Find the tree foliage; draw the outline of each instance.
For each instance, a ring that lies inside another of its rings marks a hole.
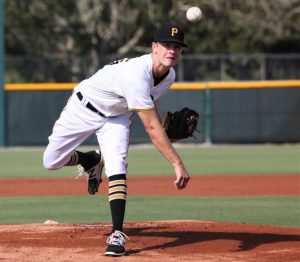
[[[182,1],[168,0],[164,1],[150,0],[60,0],[10,0],[5,2],[5,30],[6,50],[8,54],[34,54],[38,55],[58,53],[91,54],[98,57],[104,54],[115,54],[124,55],[148,51],[156,26],[163,22],[175,22],[181,24],[185,28],[189,47],[188,52],[195,53],[274,52],[299,52],[300,46],[299,28],[300,20],[300,6],[298,0],[216,0]],[[185,10],[192,5],[201,6],[204,16],[201,21],[194,23],[188,22],[185,18]]]

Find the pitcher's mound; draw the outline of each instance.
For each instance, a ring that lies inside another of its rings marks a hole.
[[[118,259],[118,261],[131,261],[148,262],[161,261],[165,262],[192,261],[299,261],[300,253],[300,229],[279,227],[198,221],[161,221],[153,222],[125,223],[125,232],[130,239],[126,242],[127,256]],[[103,253],[106,247],[106,240],[110,230],[110,224],[75,224],[71,225],[65,224],[27,224],[25,225],[0,225],[0,261],[30,261],[34,262],[47,261],[87,261],[91,262],[98,261],[116,261],[116,258],[104,257]]]

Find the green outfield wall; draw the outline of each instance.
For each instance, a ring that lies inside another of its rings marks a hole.
[[[206,142],[217,143],[287,143],[300,142],[300,80],[281,81],[219,82],[197,83],[175,83],[159,108],[161,114],[167,111],[174,111],[186,106],[194,109],[200,113],[199,131],[196,135],[197,139],[191,138],[182,141],[188,143],[202,143]],[[53,125],[71,94],[76,83],[48,83],[46,84],[5,84],[5,93],[6,106],[5,115],[5,145],[10,146],[46,146],[48,137],[51,133]],[[134,122],[131,134],[131,143],[145,143],[150,142],[138,117],[134,117]],[[85,142],[88,145],[97,143],[94,136]]]

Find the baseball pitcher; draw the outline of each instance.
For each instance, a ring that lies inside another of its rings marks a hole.
[[[157,149],[174,167],[175,178],[174,185],[178,190],[186,187],[190,177],[183,162],[171,143],[172,137],[168,137],[173,131],[168,131],[170,125],[176,132],[175,140],[191,135],[197,123],[198,114],[188,114],[180,118],[169,116],[163,127],[155,106],[166,93],[175,80],[175,72],[173,68],[180,60],[183,47],[188,47],[184,41],[184,32],[179,26],[172,24],[164,24],[156,31],[152,45],[152,52],[135,58],[116,61],[102,68],[89,78],[79,83],[75,88],[70,98],[57,121],[55,122],[52,133],[49,137],[49,143],[44,153],[43,161],[44,167],[50,170],[58,169],[64,166],[79,165],[80,171],[88,176],[88,191],[91,195],[96,193],[101,182],[102,170],[105,162],[105,173],[109,181],[108,196],[112,219],[112,231],[107,241],[108,245],[104,255],[111,256],[121,256],[125,254],[125,241],[127,237],[123,231],[123,223],[125,211],[127,188],[127,164],[126,160],[129,144],[130,127],[132,123],[132,117],[134,113],[138,114],[151,140]],[[95,134],[99,144],[99,149],[88,152],[83,152],[76,150],[88,137]],[[184,137],[177,133],[179,129],[183,129]],[[181,124],[171,123],[176,118]]]

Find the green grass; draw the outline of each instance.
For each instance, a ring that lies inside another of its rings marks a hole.
[[[148,221],[178,219],[186,219],[229,222],[256,224],[274,225],[292,227],[300,227],[300,197],[241,197],[237,198],[229,197],[224,198],[220,197],[165,197],[157,196],[155,197],[129,197],[127,203],[126,217],[124,221]],[[49,219],[55,220],[61,223],[79,223],[86,222],[90,223],[99,222],[110,222],[111,220],[107,198],[102,196],[98,197],[92,196],[66,196],[62,197],[13,197],[0,199],[0,224],[10,223],[42,223]]]
[[[191,174],[202,174],[206,175],[215,174],[269,174],[300,173],[300,145],[286,145],[282,146],[216,146],[204,148],[203,147],[185,148],[177,148]],[[163,174],[164,175],[169,174],[173,171],[170,165],[154,150],[134,149],[129,151],[129,155],[128,159],[129,163],[129,174],[136,175],[144,174],[151,175]]]
[[[186,164],[187,168],[191,174],[196,175],[200,174],[205,175],[240,174],[238,175],[249,174],[300,174],[300,145],[275,145],[273,146],[223,146],[180,148],[177,149]],[[24,151],[8,150],[2,150],[0,153],[0,178],[27,177],[64,177],[76,175],[76,167],[67,167],[54,171],[45,170],[42,165],[42,160],[43,150],[28,150]],[[128,158],[128,174],[132,176],[145,175],[169,175],[173,173],[172,167],[155,149],[130,148]]]
[[[224,197],[201,197],[129,196],[127,204],[126,221],[141,221],[187,219],[274,225],[293,227],[300,227],[300,197]],[[263,174],[300,174],[300,145],[288,145],[254,146],[224,146],[177,148],[188,169],[192,175],[252,174],[256,175]],[[49,219],[57,220],[62,223],[95,222],[110,222],[111,220],[107,198],[102,196],[98,197],[92,196],[76,196],[52,197],[0,197],[0,223],[41,223]],[[2,149],[0,153],[0,184],[1,178],[64,177],[71,177],[76,175],[76,167],[67,167],[54,171],[48,171],[43,168],[42,163],[43,150],[33,149],[20,150],[10,149]],[[173,170],[166,160],[162,158],[158,152],[152,148],[148,149],[135,147],[130,149],[128,159],[129,165],[128,176],[149,175],[173,175]],[[92,148],[81,148],[86,151]]]

